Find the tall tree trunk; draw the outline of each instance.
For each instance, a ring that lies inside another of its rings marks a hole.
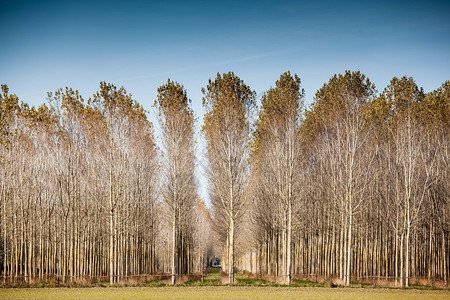
[[[403,248],[404,242],[404,235],[403,231],[401,235],[400,246],[400,286],[403,287],[404,287],[404,246]]]
[[[351,281],[351,251],[352,231],[352,224],[353,220],[352,216],[352,212],[350,211],[348,218],[348,227],[347,248],[347,252],[346,275],[345,284],[350,287]],[[351,202],[348,204],[351,205]]]
[[[228,267],[229,283],[232,284],[234,283],[234,229],[234,220],[232,214],[230,214],[229,221],[229,250],[228,263]]]
[[[405,287],[409,287],[409,282],[410,264],[410,231],[411,225],[409,219],[407,223],[406,242],[406,247],[405,252],[406,250],[405,261]]]
[[[448,286],[447,261],[448,259],[446,249],[446,244],[445,233],[443,228],[441,228],[441,239],[442,255],[443,273],[443,277],[445,286]]]
[[[177,258],[176,251],[176,241],[177,237],[176,228],[176,217],[175,215],[173,219],[172,230],[172,259],[171,266],[172,264],[171,273],[172,271],[171,280],[172,285],[175,285],[176,283],[177,268],[176,265]]]
[[[114,227],[114,217],[113,194],[113,187],[112,160],[112,149],[110,149],[110,155],[109,178],[109,226],[109,280],[111,285],[114,284]]]
[[[291,250],[291,246],[292,226],[292,205],[290,202],[288,205],[288,210],[287,231],[287,242],[286,240],[287,248],[287,256],[286,261],[287,259],[286,268],[287,282],[286,282],[289,286],[291,283],[291,259],[292,255]]]

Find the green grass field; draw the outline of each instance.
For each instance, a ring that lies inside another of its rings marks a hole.
[[[411,290],[389,289],[345,288],[314,288],[280,287],[218,286],[197,286],[193,287],[185,286],[173,287],[133,287],[103,288],[99,287],[91,288],[32,288],[0,289],[0,299],[61,299],[65,300],[78,299],[99,299],[103,300],[110,299],[268,299],[272,300],[279,299],[399,299],[440,299],[438,300],[450,299],[450,292],[446,290]]]
[[[332,288],[326,287],[322,284],[316,284],[312,282],[295,281],[293,287],[282,286],[263,280],[249,278],[239,273],[234,273],[237,283],[231,286],[221,284],[228,279],[221,276],[219,269],[210,269],[208,274],[201,280],[192,281],[176,286],[169,286],[169,280],[150,281],[143,286],[129,287],[125,286],[111,287],[106,287],[44,288],[10,288],[0,289],[0,299],[61,299],[65,300],[78,299],[99,299],[103,300],[112,299],[241,299],[268,299],[272,300],[281,299],[436,299],[443,300],[450,299],[450,290],[387,289],[366,287],[362,288]]]

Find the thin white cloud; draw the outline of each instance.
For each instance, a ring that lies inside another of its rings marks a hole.
[[[262,53],[243,57],[234,59],[220,61],[208,63],[200,64],[193,65],[182,68],[177,69],[163,72],[156,74],[152,74],[137,76],[133,76],[119,79],[118,81],[124,81],[142,79],[161,77],[169,76],[175,74],[189,72],[216,67],[224,66],[239,63],[260,59],[262,58],[273,57],[291,53],[299,52],[301,49],[297,47],[295,48],[289,48],[282,50]]]

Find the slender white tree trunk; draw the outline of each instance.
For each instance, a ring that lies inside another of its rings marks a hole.
[[[290,203],[289,202],[288,209],[287,231],[287,255],[286,272],[287,270],[286,276],[287,274],[286,282],[289,286],[291,283],[291,258],[292,254],[291,247],[292,225],[292,204]]]
[[[406,250],[405,259],[405,287],[409,287],[409,280],[410,266],[409,262],[410,258],[409,256],[410,252],[410,231],[411,223],[408,219],[407,225],[406,240],[406,247],[405,252]]]
[[[351,282],[351,251],[352,231],[352,224],[353,220],[352,217],[352,213],[350,210],[349,217],[348,229],[347,246],[347,256],[346,273],[346,277],[345,284],[348,286],[350,286]],[[348,205],[351,205],[351,201],[350,204]]]
[[[403,247],[404,237],[404,233],[401,234],[400,247],[400,286],[403,287],[404,285],[404,256],[403,258],[404,252]]]
[[[174,216],[172,227],[172,260],[171,264],[172,266],[171,271],[172,275],[171,277],[172,285],[175,285],[176,283],[176,263],[177,259],[176,250],[176,216]]]
[[[109,271],[110,275],[109,277],[111,286],[113,283],[114,285],[114,216],[113,197],[112,168],[112,148],[111,150],[110,157],[109,180],[110,187],[109,188],[109,206],[110,204],[109,217],[110,226],[109,231]]]
[[[229,250],[228,265],[229,283],[232,284],[234,283],[234,220],[231,214],[230,213],[229,224]]]

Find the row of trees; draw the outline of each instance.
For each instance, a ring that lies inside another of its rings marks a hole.
[[[56,278],[63,281],[89,278],[99,280],[107,276],[111,284],[135,276],[163,273],[171,275],[172,283],[176,283],[179,275],[202,271],[213,256],[213,240],[230,283],[234,283],[234,268],[290,284],[294,277],[338,278],[338,283],[350,285],[352,278],[390,280],[407,287],[411,278],[448,283],[449,263],[450,198],[449,173],[450,80],[433,92],[425,93],[408,77],[394,78],[379,95],[370,79],[357,71],[333,76],[317,93],[310,108],[305,111],[300,78],[287,72],[262,97],[260,111],[256,111],[256,93],[233,73],[219,74],[203,88],[205,112],[203,130],[206,141],[212,218],[197,194],[195,175],[195,118],[184,86],[170,80],[159,88],[155,106],[158,110],[162,141],[161,149],[156,148],[151,121],[147,120],[145,110],[123,89],[101,82],[99,92],[86,101],[75,91],[68,88],[49,95],[49,104],[35,109],[23,104],[3,86],[0,111],[1,133],[0,207],[2,232],[0,241],[1,267],[4,281],[21,278],[26,280]]]
[[[248,189],[248,215],[245,221],[248,230],[244,230],[238,268],[255,273],[272,275],[289,284],[293,274],[304,276],[339,277],[343,285],[350,285],[352,278],[394,280],[398,285],[409,286],[411,277],[428,279],[431,284],[438,279],[448,285],[449,254],[449,177],[450,81],[445,82],[438,90],[425,94],[410,77],[394,78],[381,94],[377,95],[375,87],[366,76],[358,72],[348,71],[341,75],[335,75],[317,92],[311,108],[302,117],[303,95],[298,77],[286,72],[262,98],[262,106],[252,140],[251,167]]]
[[[194,165],[193,148],[193,117],[182,88],[170,82],[159,89],[158,103],[165,135],[163,161],[155,144],[152,125],[147,119],[145,110],[123,89],[101,82],[99,92],[86,101],[75,91],[69,88],[48,94],[49,103],[36,108],[20,103],[15,95],[10,95],[7,86],[3,85],[0,100],[1,137],[0,162],[1,166],[0,185],[1,220],[0,257],[1,271],[4,283],[57,280],[63,283],[84,280],[109,280],[111,284],[139,276],[172,271],[173,275],[199,272],[204,269],[211,254],[211,244],[209,236],[210,216],[203,203],[197,196],[193,174]],[[178,90],[185,96],[179,99]],[[162,185],[160,174],[165,175]]]

